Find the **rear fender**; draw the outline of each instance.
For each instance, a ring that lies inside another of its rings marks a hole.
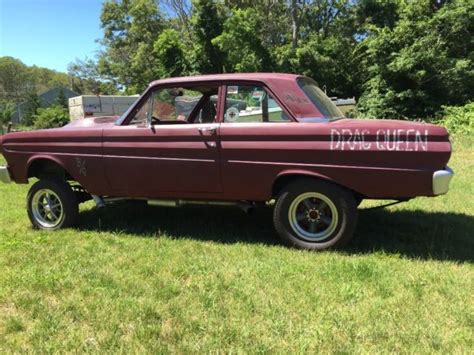
[[[325,175],[311,171],[300,169],[292,169],[283,171],[278,174],[273,182],[272,187],[272,196],[274,197],[279,194],[279,193],[284,186],[288,184],[291,180],[299,178],[309,177],[327,181],[336,184],[341,185],[329,177]]]

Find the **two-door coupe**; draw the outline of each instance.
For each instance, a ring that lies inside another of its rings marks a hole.
[[[357,218],[357,207],[362,199],[387,199],[404,200],[419,196],[434,196],[446,193],[453,173],[446,165],[452,152],[447,129],[430,124],[401,121],[347,119],[311,79],[298,75],[267,73],[248,73],[184,77],[153,81],[140,98],[120,117],[90,118],[74,121],[63,128],[25,132],[9,133],[0,138],[0,150],[9,164],[0,168],[0,181],[26,183],[32,178],[40,179],[30,188],[27,199],[28,215],[34,227],[51,230],[74,225],[78,219],[78,203],[93,198],[99,206],[116,199],[143,199],[155,204],[216,203],[230,203],[248,207],[274,199],[274,224],[279,236],[288,244],[307,249],[323,249],[345,244],[353,234]]]

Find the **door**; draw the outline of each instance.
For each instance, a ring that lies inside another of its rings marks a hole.
[[[274,96],[261,84],[236,83],[227,85],[224,97],[225,101],[220,131],[223,189],[225,194],[232,194],[229,199],[256,200],[264,200],[270,198],[273,181],[283,167],[285,162],[290,162],[296,158],[297,151],[288,149],[290,141],[294,139],[291,129],[295,127],[294,121]]]
[[[217,86],[196,89],[168,88],[151,91],[140,107],[130,113],[130,118],[125,120],[122,125],[104,130],[103,145],[105,172],[109,183],[115,194],[122,196],[139,197],[154,197],[174,195],[178,197],[194,193],[217,193],[221,191],[220,162],[218,143],[219,124],[215,122],[217,99]]]

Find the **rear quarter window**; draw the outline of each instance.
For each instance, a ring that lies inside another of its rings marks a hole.
[[[297,82],[300,88],[301,88],[308,98],[316,107],[325,119],[333,120],[337,119],[344,118],[344,115],[339,109],[326,95],[317,85],[314,81],[308,78],[298,78]]]

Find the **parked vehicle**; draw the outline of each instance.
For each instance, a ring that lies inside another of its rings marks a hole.
[[[71,120],[81,119],[85,117],[96,117],[122,115],[138,98],[138,95],[130,96],[97,95],[79,95],[81,96],[72,97],[68,99],[69,115]]]
[[[78,221],[78,204],[92,197],[99,206],[117,199],[143,199],[155,204],[230,203],[248,207],[274,199],[274,226],[283,241],[299,248],[322,249],[344,245],[353,235],[357,218],[357,206],[362,199],[386,199],[405,200],[418,196],[436,196],[446,193],[453,173],[446,165],[451,155],[451,146],[446,129],[430,124],[401,121],[346,119],[310,78],[287,74],[253,73],[249,74],[229,74],[173,78],[152,82],[140,98],[120,117],[98,117],[74,121],[63,128],[8,134],[0,138],[0,149],[9,165],[0,169],[0,179],[4,182],[28,183],[31,178],[39,179],[30,189],[27,199],[28,215],[34,227],[49,230],[72,226]]]

